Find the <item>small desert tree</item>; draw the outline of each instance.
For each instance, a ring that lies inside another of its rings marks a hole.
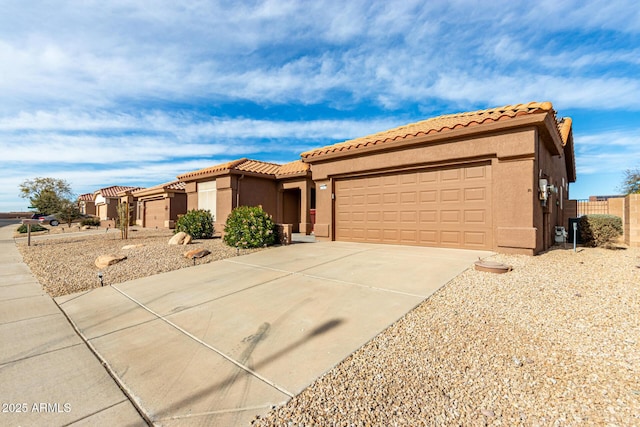
[[[130,214],[129,203],[123,202],[118,204],[117,209],[118,218],[117,225],[121,232],[122,239],[128,239],[128,232],[130,219]]]
[[[46,214],[56,214],[60,212],[64,206],[65,202],[70,201],[73,197],[70,185],[66,180],[47,177],[38,177],[31,180],[26,180],[19,185],[20,191],[20,196],[29,200],[31,205],[40,212]]]
[[[624,178],[623,182],[620,187],[620,190],[625,194],[636,194],[640,193],[640,168],[634,169],[627,169],[624,173]]]
[[[60,220],[67,223],[70,228],[72,223],[76,219],[80,217],[80,210],[77,204],[73,202],[68,200],[64,200],[60,209],[57,215]]]

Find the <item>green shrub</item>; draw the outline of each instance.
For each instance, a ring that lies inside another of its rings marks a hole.
[[[174,233],[180,232],[184,232],[190,235],[193,239],[212,238],[214,233],[213,217],[209,210],[191,210],[178,219]]]
[[[32,224],[31,227],[31,232],[48,231],[48,229],[39,224]],[[27,228],[27,224],[23,224],[16,230],[20,233],[26,233],[28,232]]]
[[[578,224],[580,233],[585,245],[597,247],[604,246],[609,246],[613,240],[623,234],[622,218],[612,215],[594,214],[581,216]]]
[[[229,216],[224,229],[225,233],[224,240],[227,245],[239,248],[256,248],[274,244],[276,240],[276,235],[275,224],[270,215],[263,211],[262,207],[255,207],[241,206],[234,209]]]
[[[82,219],[80,223],[83,226],[100,226],[101,221],[100,220],[98,217],[89,217]]]

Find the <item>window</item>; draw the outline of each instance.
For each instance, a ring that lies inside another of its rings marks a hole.
[[[198,196],[198,209],[209,210],[213,216],[215,221],[216,209],[216,181],[201,182],[197,184]]]

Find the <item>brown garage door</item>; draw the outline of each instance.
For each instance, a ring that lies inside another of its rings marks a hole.
[[[345,179],[335,181],[336,211],[335,240],[482,249],[492,248],[490,164],[451,168],[432,169]]]
[[[145,202],[145,227],[152,228],[164,228],[165,216],[165,200],[164,199],[160,200],[153,200]]]

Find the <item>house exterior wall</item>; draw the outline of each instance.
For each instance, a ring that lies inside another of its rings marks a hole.
[[[563,208],[568,199],[568,180],[564,154],[557,155],[550,152],[547,147],[554,142],[546,140],[544,136],[537,135],[536,163],[534,173],[535,180],[542,178],[547,179],[549,185],[553,185],[558,191],[550,192],[545,206],[540,200],[538,182],[534,182],[533,200],[534,214],[534,226],[537,231],[535,253],[545,250],[553,245],[555,241],[555,226],[565,226]]]
[[[303,177],[281,179],[278,186],[278,199],[277,204],[279,208],[277,215],[273,217],[277,223],[294,224],[294,218],[297,218],[297,227],[293,227],[298,232],[308,234],[312,233],[313,227],[310,212],[312,204],[312,191],[314,188],[314,183],[308,176]],[[289,194],[289,200],[285,202],[284,198],[287,191]],[[294,213],[292,209],[299,209]]]
[[[627,245],[635,247],[640,247],[640,194],[630,194],[625,197],[624,212],[625,217],[624,226],[624,240]]]
[[[146,227],[153,226],[148,216],[150,215],[150,204],[153,203],[157,205],[160,201],[163,205],[163,212],[161,220],[161,227],[170,229],[174,229],[179,216],[187,213],[187,194],[180,192],[170,192],[168,193],[162,192],[157,194],[139,197],[137,211],[136,224]]]
[[[268,213],[277,220],[278,215],[277,198],[278,189],[277,182],[271,179],[264,179],[246,176],[240,180],[239,199],[241,206],[262,206],[263,210]],[[239,177],[235,177],[237,182]],[[226,222],[226,215],[224,219]],[[230,213],[231,209],[227,214]]]
[[[170,193],[170,196],[168,200],[169,204],[169,219],[168,217],[169,224],[166,226],[171,229],[175,228],[177,220],[179,219],[179,216],[184,215],[187,211],[187,193]]]
[[[94,202],[92,201],[81,201],[79,204],[80,209],[80,213],[86,215],[96,215],[96,207]]]
[[[563,221],[563,212],[555,203],[559,195],[551,197],[546,209],[542,208],[538,194],[538,179],[539,169],[543,169],[555,182],[568,184],[564,157],[550,154],[548,148],[553,141],[544,141],[534,125],[477,136],[469,132],[450,132],[456,136],[432,141],[425,137],[424,142],[417,139],[416,144],[396,145],[388,149],[360,150],[355,155],[322,159],[310,159],[316,191],[316,214],[315,235],[320,240],[334,240],[335,209],[334,203],[336,179],[376,172],[381,173],[399,172],[405,170],[472,164],[482,162],[490,164],[492,213],[491,217],[493,233],[491,247],[502,252],[534,254],[553,243],[553,226]],[[563,203],[569,196],[563,188]]]
[[[277,195],[278,189],[277,182],[273,179],[256,177],[248,175],[242,175],[230,174],[186,183],[186,205],[188,210],[198,209],[198,203],[197,184],[203,182],[216,181],[216,211],[214,215],[216,233],[222,233],[228,216],[236,206],[260,206],[275,219],[278,215],[277,202]]]

